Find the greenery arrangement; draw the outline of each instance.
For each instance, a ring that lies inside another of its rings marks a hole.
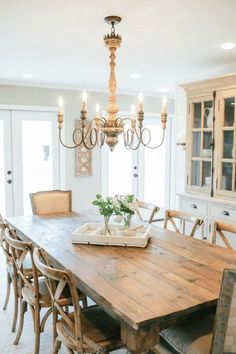
[[[124,226],[130,226],[132,215],[134,215],[138,207],[137,199],[132,195],[118,195],[114,197],[110,197],[104,198],[98,193],[95,200],[91,203],[98,207],[100,215],[103,215],[107,232],[110,233],[108,225],[110,217],[115,214],[116,220],[120,222],[124,221]]]

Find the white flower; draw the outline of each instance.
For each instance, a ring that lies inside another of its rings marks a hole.
[[[129,203],[129,204],[128,208],[133,211],[135,211],[139,208],[138,207],[137,203]]]

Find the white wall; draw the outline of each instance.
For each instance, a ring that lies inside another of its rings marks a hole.
[[[75,118],[78,118],[80,109],[80,102],[81,92],[74,90],[53,89],[47,88],[0,85],[0,104],[26,105],[47,106],[57,106],[58,95],[62,95],[65,101],[65,136],[67,144],[71,142],[71,133],[74,128]],[[89,208],[93,199],[97,193],[101,192],[101,159],[100,150],[96,149],[93,150],[93,172],[91,177],[75,177],[75,151],[65,149],[65,188],[72,189],[73,195],[73,209],[77,210],[81,208]],[[89,94],[88,101],[89,116],[91,117],[94,113],[95,105],[98,101],[105,110],[107,102],[107,94],[94,92]],[[153,97],[146,97],[144,101],[144,107],[146,112],[153,113],[161,112],[161,98]],[[137,97],[133,95],[118,95],[118,104],[121,111],[129,111],[132,104],[136,102]],[[174,115],[174,99],[168,100],[168,112]]]

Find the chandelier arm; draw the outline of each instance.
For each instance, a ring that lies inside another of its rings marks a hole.
[[[145,144],[144,145],[143,143],[144,147],[151,149],[156,149],[162,146],[163,143],[165,139],[165,129],[163,129],[163,133],[161,141],[158,145],[154,146],[149,146]]]
[[[62,141],[61,132],[61,128],[59,128],[59,140],[62,145],[66,148],[73,149],[77,148],[79,145],[75,144],[76,145],[67,145]]]
[[[140,139],[136,130],[136,127],[133,131],[133,128],[132,130],[130,129],[132,133],[132,139],[130,143],[128,145],[128,141],[126,139],[125,134],[128,135],[127,132],[127,131],[123,133],[124,141],[125,148],[128,150],[137,150],[139,147],[141,143]],[[136,146],[134,147],[133,148],[134,141],[134,137],[135,133],[138,139],[138,142]]]
[[[76,140],[75,136],[78,131],[82,136],[82,132],[81,128],[77,128],[75,129],[74,129],[72,137],[74,144],[78,146],[76,147],[80,147],[81,146],[83,142],[82,137],[81,140],[78,144],[78,142],[76,142]]]

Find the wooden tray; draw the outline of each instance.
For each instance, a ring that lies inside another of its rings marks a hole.
[[[92,244],[97,245],[116,246],[139,247],[146,247],[149,239],[151,237],[150,232],[151,227],[142,225],[142,228],[136,231],[128,232],[127,228],[114,225],[110,225],[109,228],[111,232],[111,235],[104,235],[105,229],[104,224],[96,223],[87,223],[74,231],[71,236],[72,240],[72,243]]]

